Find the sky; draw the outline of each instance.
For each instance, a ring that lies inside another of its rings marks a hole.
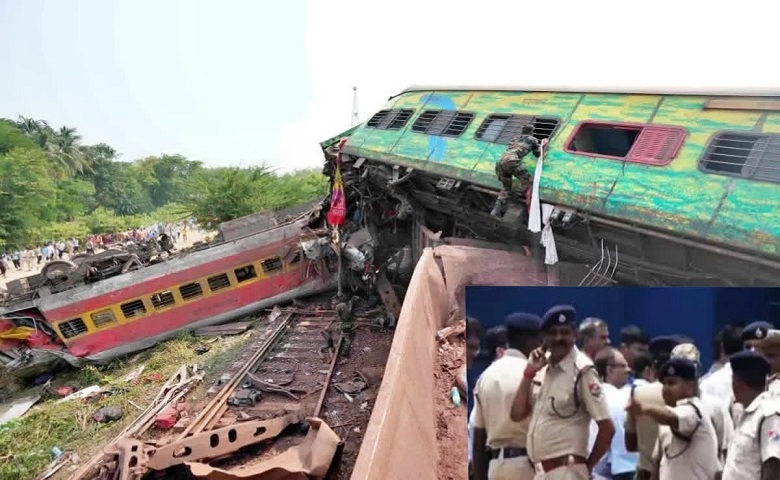
[[[367,1],[335,0],[0,0],[0,117],[46,119],[55,127],[65,125],[77,128],[85,143],[109,143],[128,161],[151,155],[179,153],[210,166],[266,164],[281,171],[320,166],[324,160],[318,143],[350,127],[354,86],[358,87],[358,118],[364,122],[391,97],[413,84],[460,85],[535,85],[704,87],[780,87],[780,68],[771,49],[780,3],[767,0],[711,1],[550,0],[531,2],[500,0],[460,1],[421,0]]]

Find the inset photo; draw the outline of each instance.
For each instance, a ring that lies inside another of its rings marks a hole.
[[[763,405],[773,400],[780,387],[780,288],[624,287],[620,288],[468,286],[465,292],[467,323],[467,363],[469,470],[473,479],[515,478],[524,479],[583,478],[619,480],[661,478],[715,478],[742,469],[756,474],[749,478],[760,478],[765,459],[771,469],[770,453],[745,464],[743,448],[755,440],[755,434],[739,426],[750,420],[759,429]],[[766,433],[771,439],[777,422],[771,417]]]

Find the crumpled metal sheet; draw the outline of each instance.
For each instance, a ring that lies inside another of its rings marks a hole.
[[[324,478],[327,474],[341,441],[340,437],[320,418],[307,418],[310,428],[303,442],[266,461],[243,468],[229,471],[212,467],[206,464],[191,462],[186,463],[194,476],[211,480],[304,480],[308,478]]]

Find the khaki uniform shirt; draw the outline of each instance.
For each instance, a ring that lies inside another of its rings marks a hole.
[[[780,459],[780,397],[772,392],[764,392],[755,399],[744,411],[741,424],[736,431],[734,440],[729,449],[723,473],[722,480],[756,480],[761,478],[762,464],[772,458]]]
[[[679,401],[672,410],[678,415],[678,433],[691,438],[690,442],[679,438],[673,434],[671,429],[665,426],[661,427],[654,456],[660,459],[659,480],[707,480],[714,479],[717,472],[721,470],[718,458],[718,448],[716,435],[712,422],[699,398],[695,397]],[[698,408],[698,413],[692,405]]]
[[[653,458],[654,449],[658,438],[659,425],[649,417],[643,415],[636,419],[636,428],[634,429],[627,417],[625,425],[626,431],[637,435],[637,448],[639,455],[638,468],[651,472],[656,470]],[[639,386],[634,390],[634,398],[639,402],[643,404],[661,406],[665,405],[662,393],[663,385],[657,381],[652,383]]]
[[[522,447],[526,446],[526,440],[530,418],[520,422],[513,422],[510,418],[512,404],[527,364],[527,359],[523,353],[515,349],[507,349],[502,357],[493,362],[481,375],[474,388],[473,427],[486,430],[488,448],[497,449],[508,447]]]
[[[567,455],[588,456],[589,425],[591,420],[598,421],[610,419],[610,413],[600,381],[591,360],[574,347],[571,352],[556,365],[549,365],[540,370],[534,380],[534,391],[532,395],[533,413],[529,428],[528,443],[529,457],[535,462]],[[575,382],[579,401],[579,406],[575,401]],[[577,375],[581,372],[580,380],[576,383]]]

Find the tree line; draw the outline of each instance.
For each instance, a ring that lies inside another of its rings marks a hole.
[[[210,227],[222,222],[263,210],[283,208],[318,198],[327,193],[328,181],[318,170],[303,170],[281,175],[266,166],[207,168],[202,162],[174,154],[165,154],[129,161],[121,161],[117,151],[108,144],[85,145],[74,127],[53,128],[45,121],[20,116],[18,120],[0,119],[0,250],[33,247],[43,242],[73,237],[83,237],[91,233],[111,233],[150,225],[158,221],[171,222],[193,217],[202,225]]]

